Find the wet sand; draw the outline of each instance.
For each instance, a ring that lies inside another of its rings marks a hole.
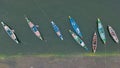
[[[86,57],[81,56],[77,57],[41,57],[29,56],[25,56],[23,57],[12,58],[2,59],[0,61],[0,68],[119,68],[120,66],[120,56],[113,56],[101,57],[97,57],[93,56],[89,57],[86,56]]]

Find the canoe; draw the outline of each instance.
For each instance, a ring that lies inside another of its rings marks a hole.
[[[111,36],[116,43],[119,43],[119,40],[114,29],[110,26],[108,24],[108,30]]]
[[[104,44],[106,44],[106,40],[105,33],[103,26],[99,18],[97,19],[98,23],[98,30],[100,37],[102,40]]]
[[[57,25],[52,21],[51,22],[52,26],[58,37],[62,40],[63,40],[63,37]]]
[[[72,26],[75,32],[82,38],[83,38],[82,34],[79,28],[79,27],[75,21],[70,15],[69,18],[70,23]]]
[[[26,16],[25,18],[29,26],[34,33],[39,39],[43,40],[43,39],[40,33],[37,28],[37,26],[32,23]]]
[[[7,34],[9,35],[12,40],[13,40],[18,44],[19,43],[15,34],[13,30],[11,30],[9,26],[8,26],[2,22],[1,23],[2,25]]]
[[[93,36],[92,45],[92,49],[95,54],[97,47],[97,36],[96,31]]]
[[[88,49],[84,42],[79,38],[80,37],[76,35],[73,31],[69,30],[70,33],[76,42],[84,48],[86,48],[84,49],[88,51]]]

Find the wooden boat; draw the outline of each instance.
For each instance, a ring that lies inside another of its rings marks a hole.
[[[11,28],[2,22],[1,23],[2,25],[7,34],[9,35],[12,40],[13,40],[18,44],[19,43],[15,34],[14,35],[14,31],[10,29]]]
[[[108,30],[111,36],[116,43],[119,43],[119,40],[114,29],[109,25],[108,26]]]
[[[98,30],[100,37],[102,40],[104,44],[106,44],[106,40],[105,33],[103,26],[99,18],[97,19],[98,23]]]
[[[95,54],[97,47],[97,36],[96,31],[93,36],[92,45],[92,49]]]
[[[52,21],[51,22],[51,23],[55,32],[56,32],[57,36],[62,40],[63,40],[63,37],[57,25]]]
[[[84,48],[84,49],[88,51],[88,49],[84,42],[79,38],[80,37],[76,35],[73,31],[69,30],[70,33],[76,42]]]
[[[38,30],[36,25],[35,25],[29,20],[28,19],[26,16],[25,18],[29,26],[34,33],[39,39],[43,40],[43,39],[39,31]]]
[[[70,16],[69,15],[69,20],[75,32],[82,38],[83,38],[83,37],[78,25],[76,23],[74,19]]]

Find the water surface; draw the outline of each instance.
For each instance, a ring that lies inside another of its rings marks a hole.
[[[0,3],[0,21],[3,21],[12,28],[14,29],[17,36],[21,42],[20,44],[16,44],[13,40],[11,40],[4,30],[1,24],[0,27],[0,54],[6,54],[10,55],[15,54],[38,54],[36,53],[43,54],[76,54],[87,53],[84,49],[75,42],[71,36],[68,31],[69,29],[73,30],[69,22],[68,17],[69,15],[75,19],[81,30],[83,35],[83,39],[86,44],[90,50],[89,52],[91,52],[91,42],[93,34],[96,31],[98,35],[97,28],[97,24],[96,22],[98,17],[100,18],[104,27],[106,35],[107,40],[107,44],[105,46],[100,39],[99,34],[98,37],[98,45],[97,52],[100,53],[111,53],[115,52],[116,53],[120,53],[120,44],[116,44],[111,38],[107,30],[107,25],[111,25],[115,30],[119,38],[120,38],[120,33],[119,28],[120,30],[119,23],[119,19],[120,15],[119,14],[120,10],[119,5],[120,7],[120,1],[118,0],[91,0],[93,1],[87,0],[17,0],[1,0]],[[32,31],[30,29],[25,19],[24,20],[24,15],[26,15],[34,24],[39,25],[39,28],[38,29],[41,33],[45,40],[46,41],[42,41],[36,37]],[[60,29],[63,35],[64,40],[62,41],[59,39],[53,30],[50,21],[53,20]]]

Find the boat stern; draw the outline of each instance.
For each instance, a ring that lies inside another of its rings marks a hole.
[[[97,52],[95,51],[97,50],[93,50],[93,53]]]
[[[95,37],[97,35],[95,31],[94,33]]]
[[[88,50],[88,49],[84,42],[82,42],[81,45],[87,52]]]
[[[51,21],[51,24],[54,25],[54,23],[55,22]]]
[[[18,44],[19,43],[17,39],[15,39],[15,42]]]
[[[30,22],[30,21],[26,16],[25,18],[28,23]]]
[[[119,44],[119,40],[117,40],[116,43]]]
[[[98,21],[101,21],[99,20],[101,19],[97,18]]]
[[[2,22],[1,21],[2,26],[4,26],[6,25]]]
[[[109,25],[107,25],[107,27],[112,27]]]
[[[71,17],[72,16],[68,16],[69,20]]]
[[[60,37],[61,40],[63,40],[63,37]]]
[[[106,44],[106,39],[105,40],[104,38],[103,43]]]
[[[39,39],[42,40],[44,39],[40,36]]]

